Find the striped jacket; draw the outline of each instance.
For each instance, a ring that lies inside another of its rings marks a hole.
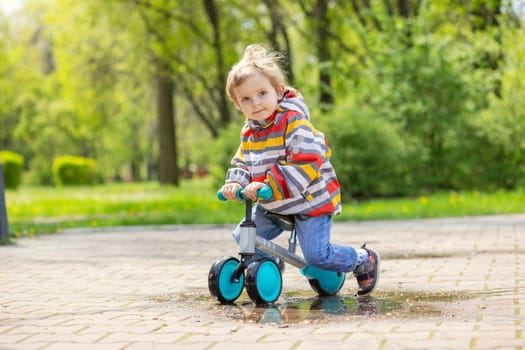
[[[309,111],[303,98],[297,90],[287,90],[273,114],[262,123],[248,119],[240,134],[241,143],[231,163],[235,168],[229,169],[226,176],[226,182],[237,182],[244,187],[253,181],[265,182],[272,188],[273,198],[259,203],[262,207],[272,212],[283,214],[300,214],[312,216],[335,215],[341,212],[340,186],[330,161],[331,151],[326,142],[324,135],[313,127],[309,119]]]

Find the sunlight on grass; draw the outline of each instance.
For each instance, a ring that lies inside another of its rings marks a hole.
[[[502,191],[486,194],[475,191],[462,193],[452,192],[443,192],[432,195],[415,198],[390,199],[386,200],[373,200],[365,202],[355,202],[344,205],[343,213],[338,220],[364,220],[387,219],[402,219],[448,217],[496,214],[525,213],[525,193],[522,189],[514,192]]]
[[[244,206],[236,202],[219,202],[216,197],[216,190],[211,179],[200,179],[189,181],[183,181],[180,187],[164,186],[157,183],[122,183],[99,186],[51,188],[39,187],[22,187],[15,191],[6,191],[6,198],[10,232],[13,237],[28,236],[45,232],[60,232],[65,229],[76,227],[90,227],[94,228],[109,226],[187,224],[199,223],[204,224],[235,224],[241,219],[244,212]]]
[[[60,232],[65,229],[75,227],[90,227],[95,228],[109,226],[182,224],[237,224],[244,216],[244,204],[237,202],[218,202],[212,178],[199,179],[183,181],[180,187],[164,186],[154,183],[118,183],[88,187],[69,187],[57,188],[35,187],[22,187],[15,191],[6,191],[7,209],[11,235],[15,237],[30,236],[45,232]],[[336,221],[355,220],[400,219],[446,217],[510,213],[525,213],[525,192],[521,190],[511,192],[501,191],[492,193],[468,192],[463,193],[445,192],[411,198],[389,199],[381,199],[366,201],[344,201],[343,214],[335,218]]]

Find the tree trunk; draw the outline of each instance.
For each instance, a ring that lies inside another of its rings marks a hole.
[[[398,7],[399,15],[404,18],[409,18],[410,16],[410,4],[409,6],[408,0],[398,0]]]
[[[319,100],[322,112],[328,112],[333,106],[334,102],[334,98],[330,73],[330,69],[331,57],[328,44],[329,38],[329,20],[327,15],[328,9],[328,0],[317,0],[315,7],[315,25],[317,37],[316,45],[319,64],[319,79],[320,93]]]
[[[263,0],[266,6],[270,15],[271,23],[271,28],[267,35],[273,50],[276,50],[283,54],[286,58],[286,66],[282,67],[285,72],[287,82],[293,86],[294,84],[294,77],[293,72],[291,47],[282,12],[281,7],[278,0]],[[281,36],[283,43],[280,43],[279,36]]]
[[[220,16],[218,16],[217,8],[214,0],[203,0],[207,15],[210,23],[213,29],[213,46],[216,57],[217,81],[216,85],[220,92],[220,97],[219,104],[221,127],[225,127],[231,122],[230,103],[223,92],[226,81],[226,77],[224,60],[224,56],[222,50],[221,30],[219,20],[220,22]]]
[[[7,213],[7,209],[5,197],[5,184],[2,164],[0,161],[0,241],[4,241],[8,240],[9,236],[9,229]]]
[[[159,183],[166,184],[179,185],[179,175],[177,167],[177,155],[176,134],[174,118],[175,114],[175,107],[173,98],[175,86],[172,78],[162,71],[157,74],[157,109],[158,123],[159,151],[159,159],[158,163],[159,169]]]

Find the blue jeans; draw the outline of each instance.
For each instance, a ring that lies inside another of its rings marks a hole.
[[[332,217],[327,215],[313,217],[299,216],[295,216],[295,228],[304,259],[307,264],[325,270],[341,272],[353,272],[357,264],[357,253],[354,247],[338,245],[330,243],[330,232],[332,224]],[[271,220],[265,216],[263,208],[257,205],[253,207],[252,218],[256,226],[256,234],[261,237],[267,240],[272,240],[279,236],[283,231]],[[233,236],[237,243],[239,243],[240,237],[240,223],[233,232]],[[256,254],[257,258],[267,257],[268,255],[257,249]]]

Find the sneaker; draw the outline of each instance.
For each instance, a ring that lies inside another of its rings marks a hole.
[[[357,294],[360,296],[366,295],[372,292],[376,286],[379,275],[379,255],[373,251],[365,247],[365,243],[361,248],[366,250],[368,254],[368,259],[363,263],[356,268],[353,273],[357,280],[359,286]]]

